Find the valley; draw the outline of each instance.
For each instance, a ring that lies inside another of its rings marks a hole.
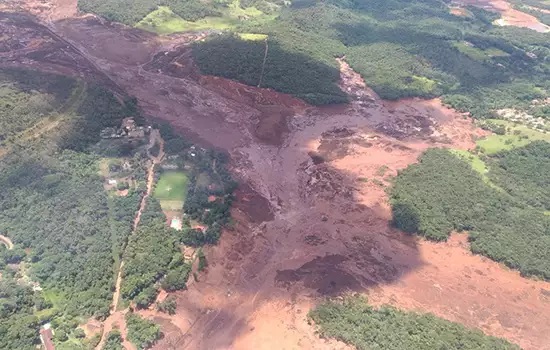
[[[381,98],[350,65],[346,56],[334,60],[339,73],[338,85],[350,103],[314,106],[290,95],[202,73],[193,60],[192,47],[209,33],[201,31],[163,36],[106,21],[94,15],[78,13],[75,0],[52,0],[45,2],[10,2],[0,5],[0,27],[15,40],[0,40],[0,69],[27,68],[74,77],[105,86],[121,99],[124,94],[135,97],[143,113],[153,123],[169,123],[176,132],[201,147],[216,149],[230,156],[229,169],[239,183],[231,211],[232,225],[224,230],[218,245],[204,247],[208,269],[188,281],[186,290],[167,293],[177,298],[175,315],[158,312],[153,306],[135,312],[159,325],[164,336],[151,347],[155,349],[348,349],[352,346],[336,340],[319,338],[306,315],[323,300],[351,292],[365,294],[372,305],[390,304],[403,310],[425,312],[510,341],[525,349],[550,349],[550,282],[522,277],[520,273],[470,250],[467,233],[453,232],[445,243],[437,243],[402,232],[391,225],[392,209],[388,193],[399,173],[415,162],[431,147],[473,152],[483,138],[497,136],[479,127],[468,114],[451,109],[439,98],[403,98],[390,101]],[[152,187],[155,166],[163,157],[163,145],[148,171],[146,193],[132,225],[135,232]],[[103,324],[105,338],[115,320],[122,328],[124,312],[117,307],[120,279],[116,284],[111,314]],[[515,22],[502,17],[510,24],[530,27],[533,23]],[[24,10],[36,17],[11,12]],[[161,291],[158,302],[168,296]],[[134,348],[125,342],[125,349]]]

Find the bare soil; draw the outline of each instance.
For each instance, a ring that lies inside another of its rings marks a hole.
[[[351,291],[366,292],[374,303],[388,303],[407,309],[430,312],[514,341],[527,349],[550,349],[550,283],[530,281],[487,259],[471,254],[462,236],[455,236],[447,243],[435,244],[399,232],[389,225],[391,214],[385,190],[392,176],[412,163],[429,147],[473,148],[477,137],[484,135],[469,118],[443,106],[439,100],[405,100],[391,103],[379,99],[341,59],[342,87],[352,98],[351,104],[317,108],[272,90],[256,88],[219,78],[201,76],[190,60],[188,44],[202,35],[178,35],[161,38],[101,21],[90,16],[56,20],[60,4],[49,3],[51,16],[44,11],[41,18],[74,55],[91,67],[88,79],[107,79],[115,87],[137,97],[141,107],[154,119],[168,121],[187,138],[202,145],[216,147],[231,154],[233,175],[242,183],[232,212],[235,223],[232,229],[225,232],[218,246],[206,249],[209,268],[185,291],[174,293],[178,300],[177,315],[171,316],[148,309],[140,313],[162,324],[164,337],[155,345],[155,349],[271,349],[275,346],[280,349],[345,349],[345,344],[319,339],[307,322],[306,313],[323,298]],[[23,65],[75,75],[77,64],[63,61],[53,64],[37,55],[29,62],[26,54],[11,55],[10,66]],[[48,29],[37,25],[34,37],[43,46]]]
[[[506,25],[527,28],[540,32],[550,32],[550,26],[540,22],[537,18],[532,15],[523,12],[514,8],[508,1],[502,0],[458,0],[454,1],[461,4],[477,6],[491,11],[498,12],[501,16],[501,20],[497,21],[497,24],[502,25]]]
[[[14,245],[12,241],[9,237],[2,235],[0,235],[0,244],[2,244],[9,250],[13,249]]]

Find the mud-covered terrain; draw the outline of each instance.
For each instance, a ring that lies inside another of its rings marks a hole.
[[[475,139],[485,134],[469,118],[445,107],[437,100],[405,100],[391,103],[379,99],[350,68],[344,60],[340,60],[342,87],[353,99],[349,105],[315,108],[289,96],[219,78],[201,76],[193,66],[187,46],[202,35],[176,35],[160,38],[140,31],[106,23],[92,16],[76,16],[73,1],[61,0],[30,7],[35,19],[4,13],[0,18],[1,29],[10,31],[0,44],[3,66],[26,66],[103,81],[136,97],[144,111],[153,119],[168,121],[182,134],[196,142],[226,150],[231,156],[233,173],[241,182],[233,212],[235,227],[225,232],[219,245],[206,251],[210,267],[186,291],[177,293],[178,307],[176,315],[170,316],[149,309],[141,313],[160,323],[165,336],[155,345],[156,349],[269,349],[308,349],[330,349],[347,348],[344,344],[319,339],[305,318],[308,310],[323,297],[353,291],[368,293],[373,303],[388,303],[407,309],[432,312],[437,315],[512,341],[527,349],[550,349],[550,284],[528,280],[490,260],[470,254],[465,236],[455,236],[447,243],[435,244],[395,231],[389,224],[391,216],[385,189],[397,171],[415,162],[420,154],[429,147],[474,148]]]

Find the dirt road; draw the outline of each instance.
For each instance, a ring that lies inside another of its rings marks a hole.
[[[550,283],[527,280],[495,263],[470,253],[463,239],[455,238],[446,244],[434,244],[398,232],[388,225],[391,215],[385,191],[393,175],[415,161],[429,147],[473,148],[475,138],[484,134],[468,118],[442,106],[439,100],[406,100],[390,103],[379,99],[345,63],[341,61],[342,88],[354,99],[349,105],[314,108],[289,96],[217,78],[201,76],[192,65],[187,44],[201,35],[184,35],[161,38],[87,17],[52,20],[51,29],[69,43],[98,69],[118,86],[137,98],[144,111],[153,118],[168,121],[189,140],[226,150],[231,155],[233,174],[242,182],[233,211],[234,230],[225,232],[219,245],[207,250],[209,269],[187,291],[176,293],[178,300],[177,315],[169,316],[148,310],[142,314],[161,323],[165,336],[154,348],[162,349],[272,349],[274,343],[281,349],[331,349],[346,348],[344,344],[318,339],[305,315],[320,299],[352,290],[368,294],[375,303],[387,302],[408,309],[432,312],[442,317],[482,329],[489,334],[505,337],[527,349],[550,349]],[[37,54],[31,60],[34,67],[70,72],[77,71],[74,64],[43,62]],[[32,58],[13,58],[12,65],[23,64]]]
[[[116,327],[120,330],[123,340],[123,345],[125,349],[130,350],[136,349],[134,345],[128,341],[125,317],[128,310],[118,310],[118,303],[120,299],[120,292],[123,276],[124,260],[121,259],[116,281],[111,306],[111,310],[110,314],[104,322],[103,327],[103,331],[101,340],[96,348],[98,350],[102,349],[106,341],[108,333],[112,331]],[[133,229],[131,234],[134,234],[139,225],[142,213],[145,209],[147,203],[147,199],[151,194],[154,187],[154,181],[155,167],[161,162],[164,157],[164,142],[158,130],[152,128],[149,138],[149,143],[147,149],[147,153],[151,163],[148,169],[146,191],[141,200],[139,209],[136,213],[133,223]],[[155,157],[150,152],[151,148],[156,144],[160,145],[159,152]]]
[[[0,235],[0,244],[6,245],[4,246],[9,250],[13,249],[14,246],[13,243],[9,237],[2,235]]]

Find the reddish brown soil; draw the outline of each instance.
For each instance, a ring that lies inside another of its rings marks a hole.
[[[456,3],[481,7],[499,13],[502,18],[502,22],[497,22],[500,24],[527,28],[541,32],[550,32],[550,27],[542,23],[535,17],[529,14],[520,11],[514,8],[512,4],[504,0],[456,0]]]
[[[314,108],[285,95],[216,78],[200,76],[192,66],[185,45],[199,36],[193,35],[158,38],[86,18],[73,18],[53,22],[49,26],[84,60],[122,89],[137,97],[141,106],[151,117],[167,121],[193,141],[225,150],[232,156],[232,171],[242,184],[232,213],[235,224],[223,236],[218,246],[207,249],[208,269],[189,285],[189,290],[175,294],[178,301],[177,315],[171,316],[148,310],[141,313],[162,323],[164,337],[156,344],[155,349],[340,349],[344,344],[318,339],[306,318],[307,311],[325,296],[337,295],[348,290],[369,293],[374,303],[388,302],[403,308],[431,312],[515,341],[527,349],[549,349],[550,283],[527,280],[491,261],[474,255],[456,238],[445,244],[434,244],[401,233],[388,226],[391,215],[384,189],[390,177],[417,160],[418,156],[429,147],[473,148],[475,137],[483,135],[468,118],[442,106],[439,100],[409,100],[390,103],[380,100],[342,60],[342,88],[351,95],[353,102],[348,105]],[[13,58],[12,65],[25,65],[25,56]],[[38,54],[34,67],[51,69],[47,62],[42,65]],[[56,69],[76,71],[73,63]]]

